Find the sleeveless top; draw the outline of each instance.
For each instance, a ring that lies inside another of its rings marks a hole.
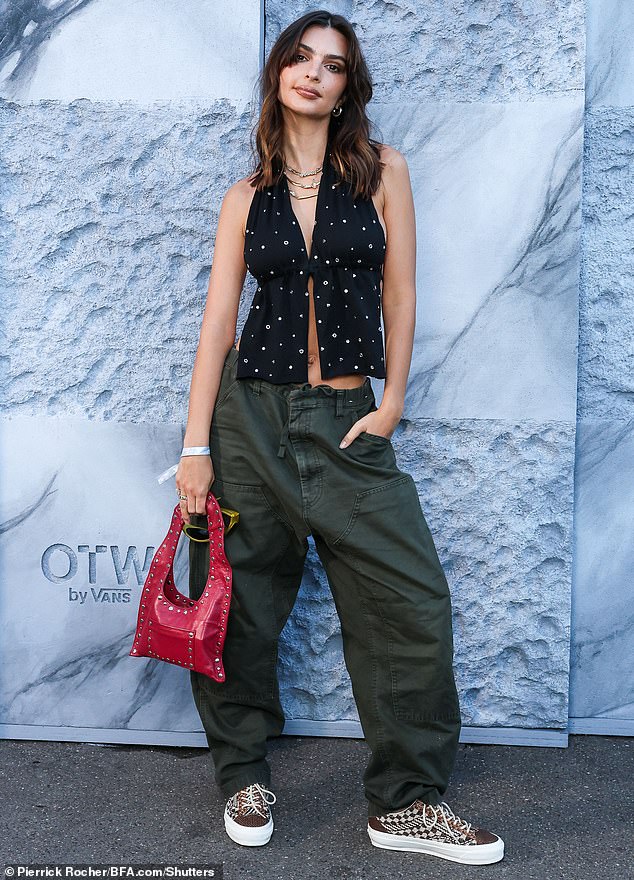
[[[278,183],[254,193],[247,219],[244,252],[245,265],[258,284],[241,336],[236,372],[237,378],[254,377],[277,384],[308,381],[309,275],[313,274],[313,295],[321,375],[325,379],[340,375],[357,373],[385,379],[384,346],[381,321],[381,288],[386,240],[372,199],[352,198],[350,186],[337,173],[330,160],[330,146],[328,142],[323,162],[323,170],[318,192],[311,250],[307,253],[301,226],[294,212],[285,175]]]

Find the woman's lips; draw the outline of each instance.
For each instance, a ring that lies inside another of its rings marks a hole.
[[[301,88],[302,87],[297,87],[296,89],[300,95],[304,96],[303,97],[315,99],[319,98],[319,95],[318,95],[313,92],[307,91]]]

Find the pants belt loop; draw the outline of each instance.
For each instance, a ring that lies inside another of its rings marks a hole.
[[[254,394],[259,395],[260,395],[261,391],[261,388],[262,380],[258,378],[254,378],[252,382],[252,390]]]
[[[336,394],[336,398],[335,415],[337,418],[343,416],[344,408],[343,404],[344,400],[344,396],[347,392],[343,389],[337,389]]]

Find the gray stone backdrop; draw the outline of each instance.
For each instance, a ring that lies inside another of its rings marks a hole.
[[[586,103],[583,188],[582,262],[581,266],[577,453],[575,468],[575,529],[572,616],[570,730],[576,732],[633,735],[634,727],[634,546],[632,541],[634,513],[634,6],[617,0],[592,0],[587,7]]]
[[[631,522],[634,505],[632,383],[632,110],[634,90],[634,15],[612,0],[576,1],[368,3],[348,1],[328,5],[354,22],[374,77],[375,93],[369,109],[375,135],[403,152],[409,163],[417,211],[417,330],[405,411],[394,441],[400,465],[412,473],[453,594],[457,676],[463,712],[463,741],[566,745],[567,731],[632,732]],[[156,474],[177,460],[187,413],[187,396],[213,252],[215,227],[223,192],[248,169],[248,135],[258,113],[254,86],[259,66],[282,28],[314,5],[260,2],[84,0],[53,6],[40,0],[9,0],[0,23],[0,284],[3,295],[2,448],[2,622],[1,734],[7,737],[205,744],[183,669],[128,657],[148,554],[162,539],[174,501],[173,481],[157,485]],[[312,546],[300,596],[282,637],[279,671],[288,732],[362,735],[342,655],[338,622],[323,570]],[[255,286],[248,277],[240,310],[239,335]],[[186,583],[183,553],[178,554],[177,582]]]

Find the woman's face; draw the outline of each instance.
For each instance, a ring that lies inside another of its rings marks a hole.
[[[338,103],[347,85],[347,73],[345,60],[347,55],[347,40],[337,29],[312,26],[304,31],[293,63],[281,70],[279,79],[278,100],[289,110],[298,115],[317,117],[327,117]],[[307,89],[308,93],[300,90]]]

